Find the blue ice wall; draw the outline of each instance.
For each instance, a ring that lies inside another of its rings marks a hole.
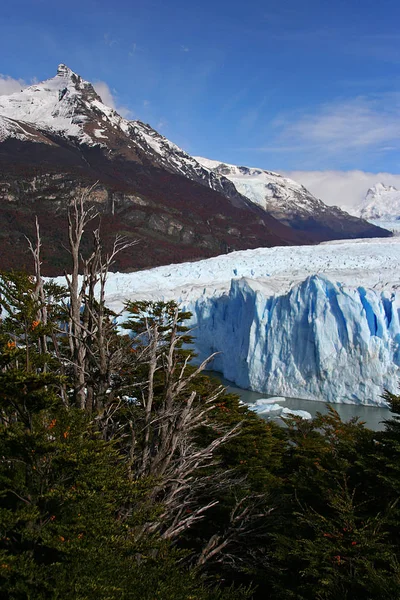
[[[196,327],[196,348],[200,359],[216,351],[222,352],[211,366],[241,387],[268,393],[320,400],[328,402],[385,405],[381,395],[384,389],[398,393],[400,370],[400,295],[357,287],[342,286],[321,276],[311,276],[285,294],[268,297],[252,289],[245,280],[232,280],[229,293],[219,297],[201,298],[186,307],[193,312],[193,323]]]

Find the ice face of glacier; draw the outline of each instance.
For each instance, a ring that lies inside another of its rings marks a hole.
[[[397,392],[400,372],[400,295],[395,293],[342,285],[321,276],[313,275],[283,294],[266,297],[260,290],[256,291],[244,280],[232,280],[229,293],[216,297],[202,297],[186,306],[193,314],[193,322],[196,326],[196,348],[200,359],[216,351],[220,352],[211,366],[239,386],[269,393],[340,403],[387,405],[381,396],[383,389]]]

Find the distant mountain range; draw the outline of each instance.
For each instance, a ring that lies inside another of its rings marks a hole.
[[[72,197],[86,187],[98,181],[93,197],[101,215],[103,235],[107,243],[117,232],[139,240],[140,245],[121,256],[117,268],[127,270],[208,257],[234,250],[281,245],[308,244],[330,239],[364,237],[384,237],[391,233],[353,217],[335,207],[328,207],[314,197],[303,187],[274,173],[194,158],[144,123],[125,119],[104,104],[92,85],[64,65],[60,65],[55,77],[0,99],[0,268],[29,266],[25,235],[32,235],[34,215],[39,215],[45,246],[44,267],[47,274],[57,274],[68,266],[68,257],[65,248],[65,211]]]
[[[328,206],[314,196],[302,185],[277,173],[256,168],[231,165],[199,157],[195,157],[201,164],[217,174],[225,177],[234,183],[236,189],[279,221],[295,230],[311,235],[318,241],[359,237],[368,237],[372,234],[364,222],[352,216],[337,206]]]

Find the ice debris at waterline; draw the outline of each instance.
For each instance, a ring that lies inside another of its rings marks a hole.
[[[259,399],[254,403],[249,403],[249,404],[242,402],[242,404],[247,406],[251,410],[264,417],[269,418],[275,418],[297,416],[303,419],[309,420],[313,418],[308,411],[300,410],[295,410],[284,407],[276,402],[285,402],[285,397],[273,397],[267,399],[263,398]]]
[[[380,239],[343,241],[315,246],[263,248],[236,252],[200,261],[170,265],[133,273],[110,273],[106,291],[106,303],[114,310],[122,310],[125,299],[175,300],[192,311],[196,348],[201,358],[217,350],[222,352],[214,362],[213,368],[241,387],[265,393],[330,402],[386,406],[381,396],[384,389],[398,393],[400,369],[400,237],[387,240]]]

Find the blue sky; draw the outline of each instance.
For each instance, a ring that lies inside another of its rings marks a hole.
[[[400,2],[392,0],[369,0],[249,1],[205,0],[201,3],[179,0],[115,1],[73,0],[64,3],[45,0],[15,0],[2,5],[0,48],[0,92],[10,89],[14,79],[29,82],[54,76],[58,63],[63,62],[90,81],[97,81],[105,96],[127,115],[147,122],[192,154],[275,170],[350,170],[400,172]]]

